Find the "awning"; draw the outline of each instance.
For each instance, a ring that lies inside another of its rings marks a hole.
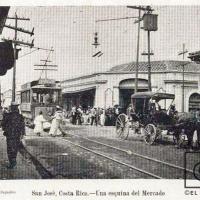
[[[121,89],[135,89],[135,79],[126,79],[128,80],[124,80],[120,82],[119,87]],[[139,79],[138,82],[138,88],[141,89],[148,89],[148,81],[146,80]]]
[[[90,87],[82,89],[70,91],[65,91],[67,92],[63,91],[62,94],[71,94],[75,93],[86,92],[93,89],[96,89],[96,86],[92,86],[94,87]]]

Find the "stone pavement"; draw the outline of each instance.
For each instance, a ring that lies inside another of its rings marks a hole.
[[[6,138],[3,136],[2,131],[0,128],[0,155],[1,153],[0,162],[0,180],[15,179],[39,179],[41,178],[37,171],[36,171],[35,167],[30,160],[28,160],[23,156],[19,153],[17,157],[17,166],[13,169],[7,169],[6,167],[8,163],[7,154]]]

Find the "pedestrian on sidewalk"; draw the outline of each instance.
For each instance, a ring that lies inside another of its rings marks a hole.
[[[62,122],[63,118],[63,114],[62,110],[60,106],[56,106],[56,111],[53,117],[50,130],[49,133],[50,136],[54,136],[54,137],[58,135],[61,135],[62,134],[60,130],[60,126]]]
[[[38,135],[39,137],[43,132],[43,123],[48,121],[46,120],[45,120],[43,116],[43,112],[41,111],[40,110],[39,115],[36,116],[34,122],[35,127],[34,128],[34,133]]]
[[[79,108],[77,110],[77,119],[78,125],[82,125],[83,119],[83,111],[81,106],[79,106]]]
[[[103,126],[105,125],[105,110],[102,108],[100,112],[100,125]]]
[[[94,121],[97,127],[97,119],[96,115],[97,115],[96,107],[95,107],[91,109],[91,125],[93,125]]]
[[[6,136],[7,146],[7,152],[9,163],[10,164],[6,167],[9,169],[13,169],[16,165],[17,164],[16,160],[18,152],[20,147],[21,141],[23,137],[25,134],[25,125],[23,116],[19,113],[18,104],[14,102],[11,103],[10,111],[9,113],[5,113],[2,122],[2,128],[4,132],[4,136]]]
[[[75,125],[76,125],[77,119],[76,120],[77,116],[77,108],[74,106],[73,105],[71,112],[72,124]]]

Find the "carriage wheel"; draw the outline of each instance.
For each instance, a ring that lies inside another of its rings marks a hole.
[[[156,129],[155,125],[151,124],[147,124],[144,130],[144,140],[147,144],[152,145],[155,141],[157,136]]]
[[[127,138],[129,134],[129,127],[127,117],[125,114],[120,114],[117,119],[116,122],[116,130],[117,136],[124,140],[127,139]]]

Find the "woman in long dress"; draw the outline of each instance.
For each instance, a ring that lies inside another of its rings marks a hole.
[[[100,114],[100,125],[103,126],[105,125],[105,110],[103,109],[101,109]]]
[[[42,111],[41,112],[40,110],[39,115],[36,116],[34,122],[35,127],[34,128],[34,133],[38,135],[39,137],[43,132],[43,123],[47,121],[44,119]]]
[[[60,126],[62,122],[63,118],[63,113],[60,107],[58,105],[56,108],[56,111],[53,117],[52,124],[51,122],[51,127],[49,133],[49,135],[53,136],[60,135],[61,135]]]

